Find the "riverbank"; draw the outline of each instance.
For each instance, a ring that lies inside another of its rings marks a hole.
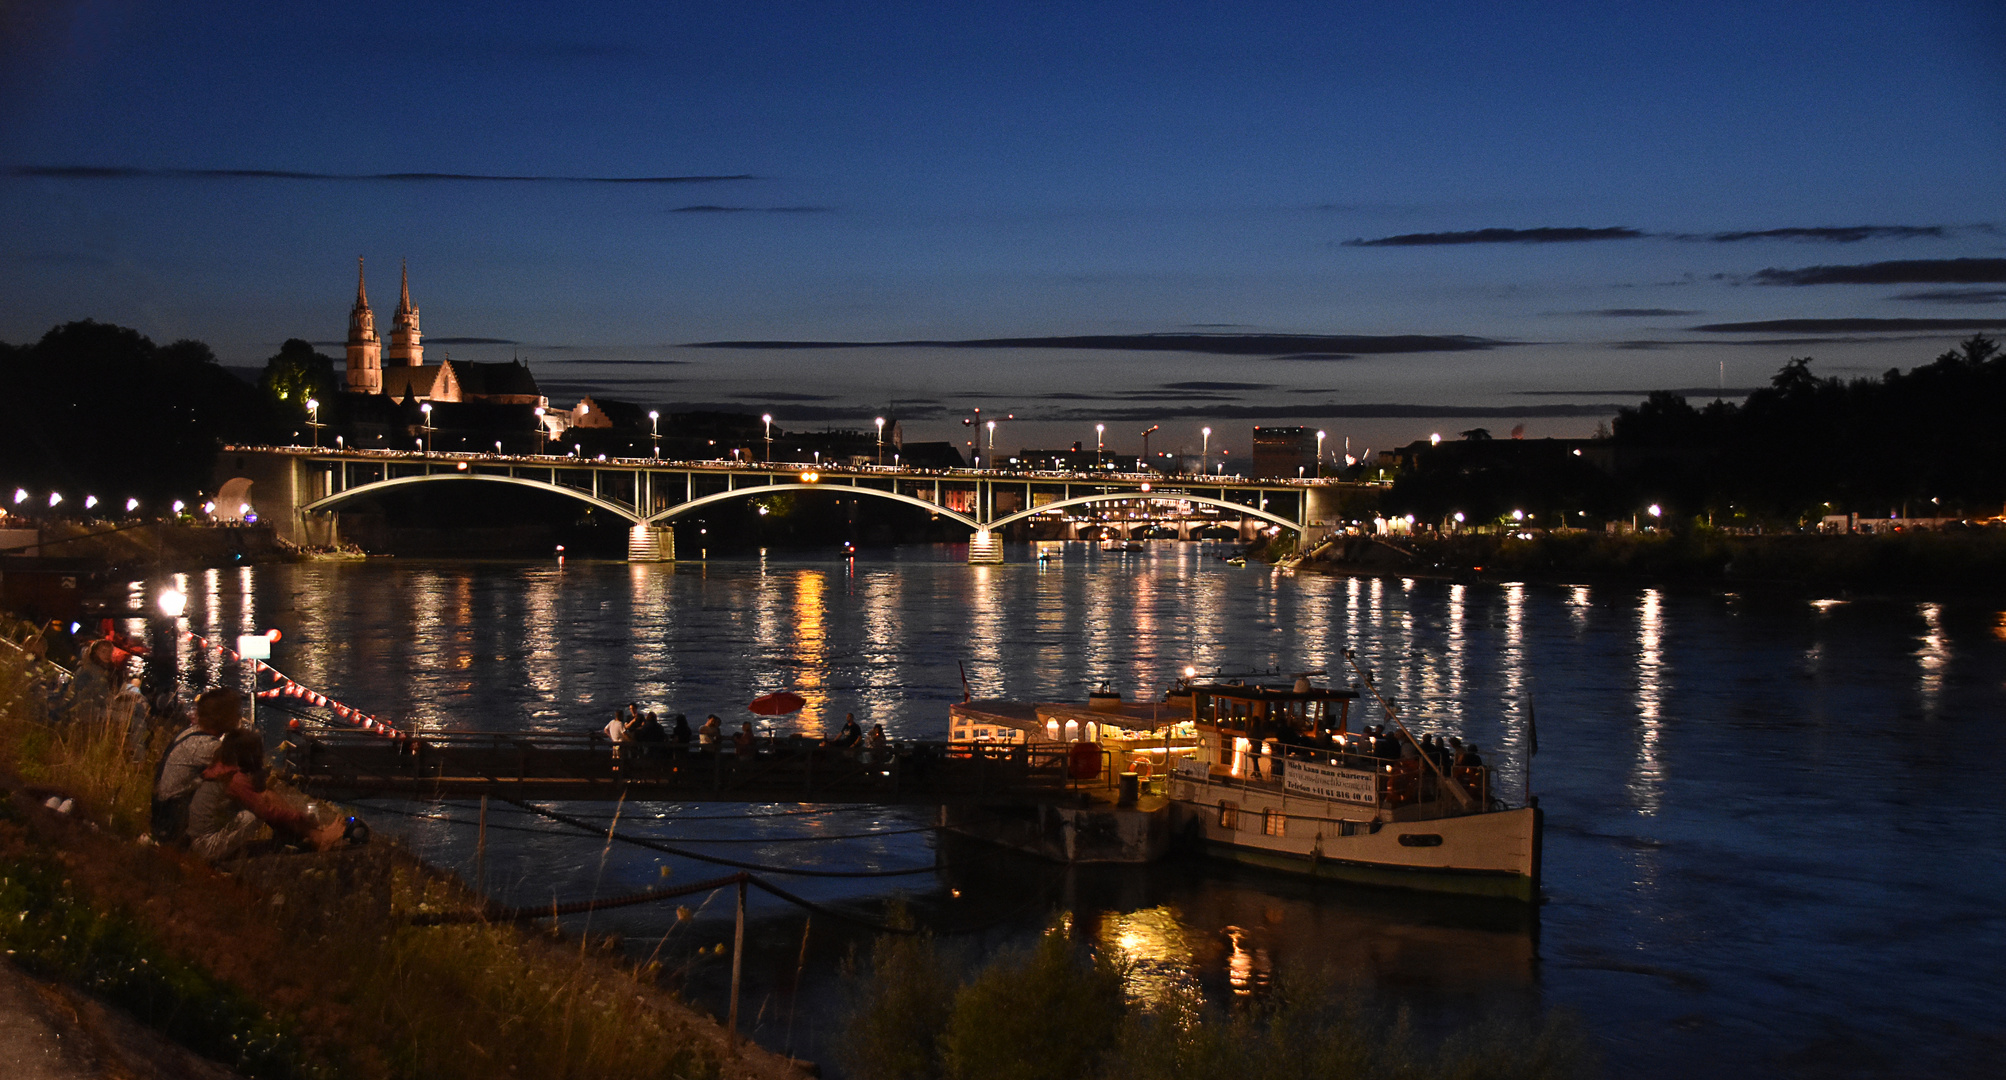
[[[195,1053],[247,1076],[296,1078],[703,1077],[794,1080],[802,1069],[754,1046],[729,1047],[721,1025],[656,987],[652,966],[625,961],[614,940],[537,935],[503,922],[418,926],[418,917],[479,910],[481,900],[454,877],[434,871],[387,842],[326,854],[275,854],[214,867],[141,839],[151,766],[126,760],[121,733],[91,722],[43,723],[21,654],[0,649],[0,941],[14,964],[48,988],[123,1014]],[[69,1033],[95,1039],[100,1024],[79,1012]]]
[[[1344,538],[1319,558],[1303,563],[1298,569],[1339,574],[1427,576],[1469,580],[1522,580],[1561,583],[1701,584],[1726,587],[1767,586],[1864,593],[2006,594],[2006,530],[1979,530],[1866,535],[1815,535],[1740,536],[1702,530],[1618,535],[1581,532],[1538,534],[1529,539],[1494,535],[1461,534],[1431,538]]]

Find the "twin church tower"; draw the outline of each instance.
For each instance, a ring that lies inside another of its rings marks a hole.
[[[350,315],[346,355],[346,383],[348,392],[376,395],[383,392],[383,367],[386,359],[375,327],[373,313],[368,303],[362,261],[358,258],[358,288],[355,303]],[[407,267],[403,270],[399,304],[393,316],[387,362],[394,367],[423,367],[419,309],[411,303]]]

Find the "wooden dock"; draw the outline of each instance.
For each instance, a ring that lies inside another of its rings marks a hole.
[[[393,738],[357,732],[295,732],[281,749],[280,761],[292,783],[308,792],[330,798],[395,797],[426,800],[485,796],[540,800],[579,800],[882,803],[921,805],[1014,802],[1029,804],[1075,801],[1112,783],[1107,761],[1096,759],[1092,777],[1079,775],[1069,745],[1030,746],[989,743],[898,742],[883,750],[837,750],[806,738],[760,739],[750,753],[738,754],[728,744],[715,753],[667,744],[622,744],[617,758],[609,741],[597,734],[544,734],[513,732],[441,732]]]

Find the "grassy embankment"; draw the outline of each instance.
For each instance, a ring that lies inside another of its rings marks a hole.
[[[1509,576],[1540,580],[1618,580],[1657,583],[1773,584],[1808,588],[1903,592],[2006,592],[2006,530],[1920,531],[1886,535],[1805,535],[1741,536],[1702,529],[1617,536],[1601,533],[1552,533],[1524,540],[1504,536],[1464,534],[1432,539],[1397,539],[1394,545],[1412,554],[1406,558],[1388,546],[1357,540],[1341,546],[1331,568],[1366,572],[1458,574],[1481,572],[1486,578]]]
[[[856,974],[854,1011],[841,1049],[845,1065],[858,1080],[1240,1080],[1554,1080],[1589,1075],[1595,1060],[1576,1024],[1564,1016],[1494,1018],[1449,1036],[1423,1035],[1404,1013],[1337,989],[1329,978],[1300,974],[1283,978],[1265,1001],[1230,1011],[1207,1007],[1192,992],[1147,1005],[1127,999],[1124,972],[1104,956],[1081,956],[1056,928],[1031,949],[968,970],[924,935],[880,939]]]
[[[92,993],[202,1054],[253,1077],[464,1078],[785,1076],[794,1072],[760,1050],[729,1053],[717,1026],[656,990],[649,970],[636,970],[599,943],[562,944],[504,925],[411,926],[411,913],[469,909],[474,899],[458,882],[435,874],[386,843],[322,856],[270,856],[233,865],[227,875],[183,855],[135,842],[145,820],[152,765],[127,761],[121,732],[91,721],[55,727],[42,723],[28,660],[16,650],[0,645],[0,947],[32,974]],[[39,805],[51,790],[76,799],[75,812],[64,816]]]

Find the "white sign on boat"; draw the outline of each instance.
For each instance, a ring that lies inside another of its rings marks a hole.
[[[1332,800],[1369,805],[1377,805],[1377,776],[1372,772],[1348,769],[1307,761],[1289,760],[1284,773],[1284,788],[1288,791]]]

